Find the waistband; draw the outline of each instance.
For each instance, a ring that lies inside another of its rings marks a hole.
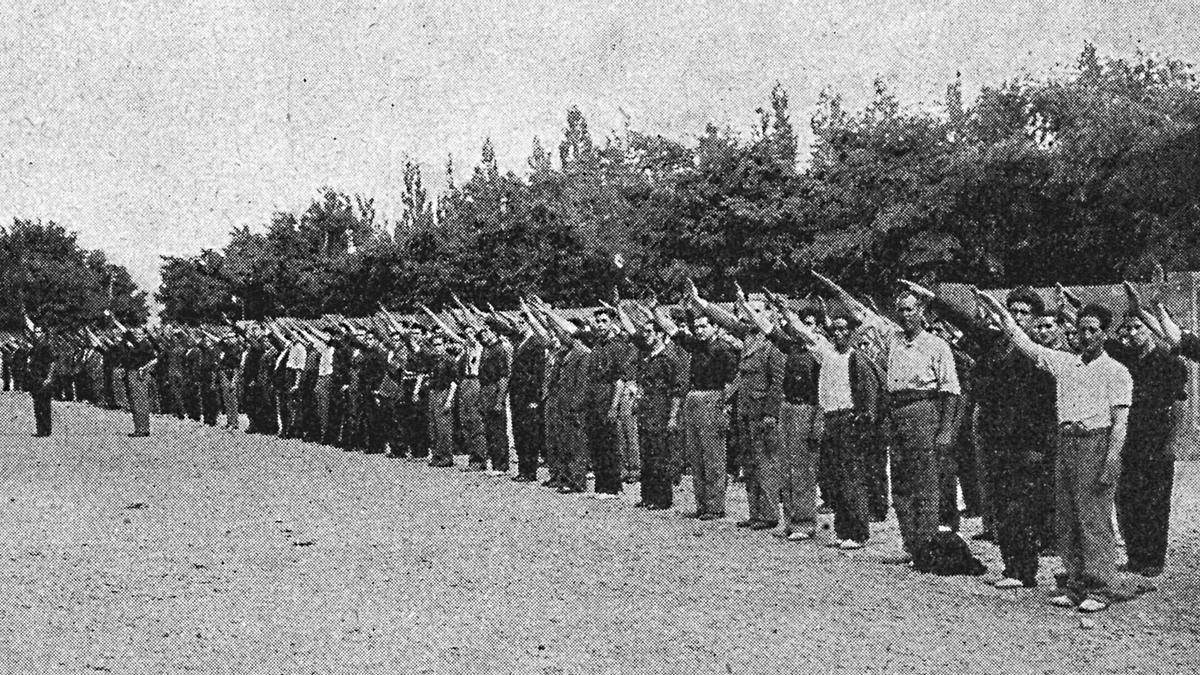
[[[1094,429],[1088,429],[1078,422],[1064,422],[1059,425],[1058,430],[1060,435],[1075,437],[1088,437],[1106,435],[1110,432],[1111,427],[1107,426]]]
[[[887,395],[890,407],[894,409],[904,407],[922,401],[929,401],[938,398],[939,392],[935,391],[915,390],[900,390],[902,391],[890,392]]]

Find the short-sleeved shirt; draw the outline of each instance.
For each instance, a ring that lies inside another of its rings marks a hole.
[[[319,360],[317,372],[318,377],[330,376],[333,374],[334,366],[335,347],[327,343],[319,346]]]
[[[886,352],[885,365],[885,387],[888,392],[911,391],[936,392],[957,395],[961,393],[955,362],[950,346],[942,339],[926,331],[920,332],[910,341],[903,331],[897,329],[891,331],[885,336],[884,345]]]
[[[1111,408],[1121,406],[1127,407],[1132,405],[1133,383],[1129,371],[1105,352],[1089,362],[1084,362],[1080,355],[1036,346],[1036,365],[1054,375],[1056,382],[1057,417],[1060,424],[1078,423],[1085,429],[1094,430],[1111,426]]]

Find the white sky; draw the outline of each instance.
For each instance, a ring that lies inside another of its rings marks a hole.
[[[405,157],[422,162],[428,184],[441,187],[446,156],[453,155],[461,179],[475,163],[484,137],[492,137],[502,168],[523,171],[534,135],[555,148],[570,104],[582,107],[596,138],[622,125],[618,106],[629,112],[633,128],[687,140],[710,122],[747,130],[776,80],[787,86],[800,131],[821,88],[832,87],[857,106],[870,99],[873,79],[881,74],[906,103],[937,103],[959,70],[967,94],[1023,71],[1042,76],[1076,59],[1085,39],[1096,43],[1102,55],[1127,56],[1139,49],[1200,62],[1195,0],[807,0],[799,0],[479,1],[287,2],[280,0],[64,0],[0,2],[0,219],[7,224],[13,216],[53,219],[79,232],[82,245],[105,250],[149,290],[158,285],[159,254],[185,254],[223,245],[232,226],[264,224],[272,211],[302,209],[323,185],[374,196],[385,210],[397,191]]]

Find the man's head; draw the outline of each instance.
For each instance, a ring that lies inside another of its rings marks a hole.
[[[829,332],[830,338],[835,348],[840,352],[847,352],[852,344],[853,327],[848,317],[842,316],[835,316],[830,320],[829,327]]]
[[[817,331],[823,329],[825,323],[823,313],[819,310],[815,308],[807,308],[798,313],[800,320],[811,330]]]
[[[593,323],[597,332],[601,335],[606,337],[615,334],[617,327],[615,321],[615,313],[611,310],[607,308],[601,308],[593,311]]]
[[[446,347],[446,338],[443,332],[439,331],[435,331],[429,336],[428,341],[431,348],[435,351],[444,351]]]
[[[643,338],[653,351],[663,345],[665,340],[665,334],[655,321],[646,321],[641,328]]]
[[[486,323],[484,323],[478,332],[479,340],[484,344],[490,345],[497,341],[498,337],[496,333],[490,325]]]
[[[1043,311],[1033,321],[1030,332],[1031,339],[1039,345],[1052,348],[1056,348],[1062,341],[1062,331],[1056,313]]]
[[[696,313],[691,318],[691,325],[693,333],[698,339],[707,340],[714,338],[717,334],[717,330],[715,326],[707,315],[700,313]]]
[[[1112,312],[1104,306],[1089,304],[1081,309],[1076,322],[1080,354],[1087,356],[1096,356],[1102,351],[1112,319]]]
[[[1029,331],[1035,318],[1042,314],[1045,309],[1044,301],[1033,289],[1027,286],[1022,286],[1011,291],[1006,298],[1006,307],[1017,323],[1024,330]]]
[[[914,335],[924,328],[924,306],[920,299],[912,292],[903,292],[897,298],[895,304],[896,309],[902,327],[907,334]]]
[[[1138,315],[1126,315],[1123,319],[1119,332],[1119,338],[1125,344],[1139,350],[1145,350],[1153,345],[1153,339],[1148,328]]]

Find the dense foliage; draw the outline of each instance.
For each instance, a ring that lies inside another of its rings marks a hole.
[[[142,325],[148,316],[145,293],[138,290],[125,267],[109,263],[103,252],[85,250],[78,245],[75,235],[58,224],[16,219],[10,228],[0,227],[0,330],[19,330],[23,328],[25,315],[41,326],[56,329],[72,329],[106,322],[103,312],[107,309],[128,325]]]
[[[777,86],[749,139],[711,125],[689,144],[629,130],[600,142],[593,138],[581,111],[570,109],[556,153],[535,139],[527,170],[501,172],[489,141],[468,180],[455,185],[452,171],[436,205],[415,164],[405,170],[404,215],[396,222],[380,222],[371,200],[328,191],[303,214],[277,214],[261,233],[237,229],[225,250],[165,260],[160,297],[168,320],[212,320],[220,311],[248,316],[370,313],[380,301],[394,308],[448,301],[451,292],[505,307],[518,293],[537,292],[558,302],[590,304],[618,285],[624,294],[677,293],[680,280],[692,275],[705,293],[726,296],[734,282],[804,293],[811,281],[802,271],[813,266],[829,271],[857,291],[879,292],[897,276],[998,285],[1041,282],[1096,283],[1148,276],[1162,270],[1200,270],[1200,89],[1189,65],[1146,57],[1104,60],[1088,45],[1072,73],[1043,82],[1024,77],[984,88],[972,104],[964,106],[959,83],[950,84],[941,110],[906,109],[882,81],[872,102],[859,111],[846,110],[837,94],[824,94],[810,123],[815,138],[808,161],[801,161],[786,92]]]

